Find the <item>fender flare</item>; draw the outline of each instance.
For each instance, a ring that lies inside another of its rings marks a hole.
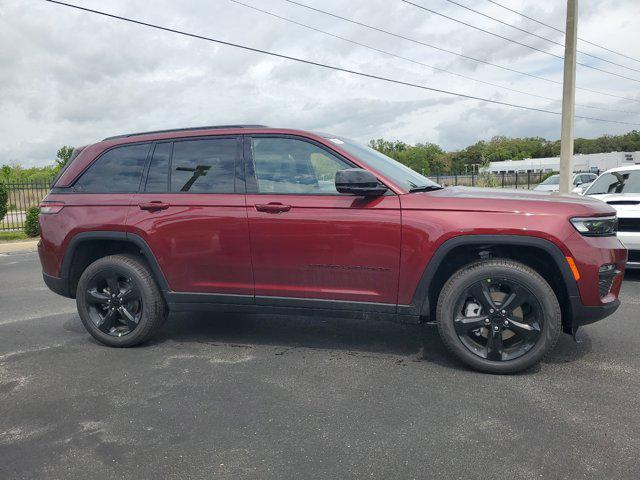
[[[427,265],[417,285],[413,295],[411,305],[403,306],[399,313],[408,314],[430,315],[429,286],[447,254],[456,247],[471,245],[479,246],[484,245],[490,246],[499,245],[538,248],[548,253],[553,259],[562,275],[569,297],[579,297],[578,287],[569,266],[563,253],[557,245],[550,241],[539,237],[516,235],[477,235],[472,234],[456,236],[445,241],[437,248]]]
[[[93,231],[89,232],[81,232],[72,237],[67,246],[65,252],[61,266],[61,277],[69,281],[73,258],[78,247],[84,242],[94,240],[110,240],[126,242],[134,245],[139,248],[150,267],[155,280],[164,294],[170,290],[168,283],[153,252],[147,243],[143,238],[136,234],[120,231]]]

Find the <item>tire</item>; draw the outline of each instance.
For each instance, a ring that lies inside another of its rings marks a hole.
[[[436,320],[441,338],[450,352],[467,365],[482,372],[501,374],[513,373],[528,369],[542,360],[556,344],[561,330],[561,309],[555,293],[542,276],[526,265],[507,259],[492,259],[477,262],[466,266],[454,273],[443,286],[438,299],[436,314]]]
[[[88,332],[99,342],[112,347],[130,347],[146,342],[156,334],[165,322],[167,315],[167,308],[160,290],[154,280],[147,266],[134,256],[124,255],[111,255],[97,260],[88,266],[81,275],[77,288],[76,301],[80,318]]]

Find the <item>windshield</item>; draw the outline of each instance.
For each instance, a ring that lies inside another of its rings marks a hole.
[[[640,170],[635,170],[633,171],[625,171],[604,173],[594,181],[585,193],[587,195],[622,193],[640,193]]]
[[[541,181],[541,185],[559,185],[559,177],[558,175],[555,175],[551,176],[542,182]]]
[[[385,155],[369,147],[345,138],[332,136],[326,136],[326,138],[350,154],[358,158],[402,188],[408,191],[418,187],[430,187],[441,188],[438,184],[432,181],[408,167]]]

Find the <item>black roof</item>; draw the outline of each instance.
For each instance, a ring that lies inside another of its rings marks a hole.
[[[103,141],[122,138],[151,134],[191,131],[213,129],[243,128],[267,128],[265,125],[242,124],[238,125],[225,125],[207,126],[195,127],[181,128],[160,130],[141,132],[125,134],[107,137],[103,139]]]

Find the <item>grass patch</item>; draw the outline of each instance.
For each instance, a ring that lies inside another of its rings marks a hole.
[[[0,242],[19,240],[27,240],[28,238],[26,234],[24,232],[20,231],[0,231]]]

